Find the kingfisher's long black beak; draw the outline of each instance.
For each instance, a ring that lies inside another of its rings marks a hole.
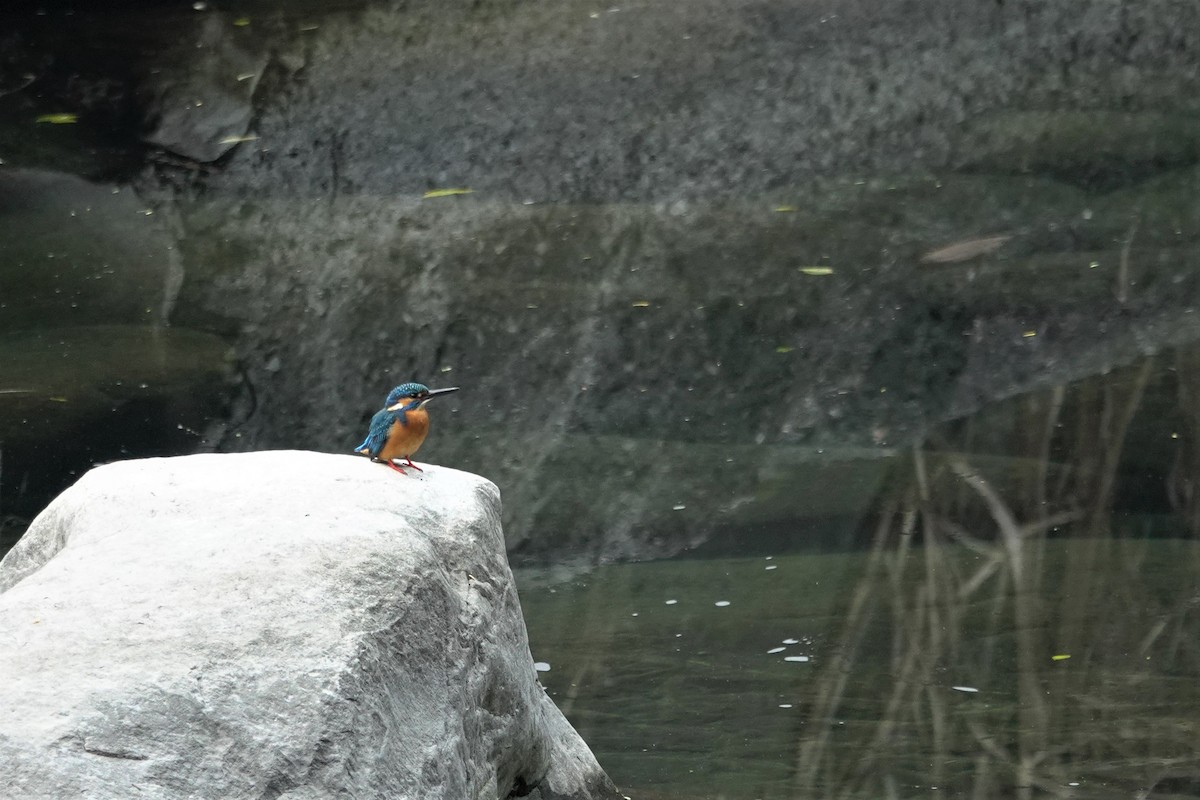
[[[431,390],[419,400],[418,407],[422,407],[428,402],[436,396],[451,393],[459,390],[459,386],[441,389]],[[395,411],[405,407],[411,402],[412,397],[404,398],[399,402],[394,405],[387,408],[390,411]]]

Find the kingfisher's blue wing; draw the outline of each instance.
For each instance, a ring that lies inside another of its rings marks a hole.
[[[361,444],[354,448],[357,453],[366,449],[372,458],[376,458],[386,443],[388,433],[393,423],[398,420],[403,424],[405,416],[403,411],[392,412],[385,408],[377,412],[371,419],[367,436]]]

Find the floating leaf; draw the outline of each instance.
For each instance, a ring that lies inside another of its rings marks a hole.
[[[959,241],[924,254],[920,260],[924,263],[956,263],[993,252],[998,249],[1012,237],[1007,234]]]
[[[245,27],[250,25],[252,23],[248,17],[241,17],[234,20],[232,24],[238,27]]]
[[[1035,330],[1032,330],[1023,332],[1022,337],[1029,338],[1034,337],[1038,334]]]
[[[258,135],[244,135],[242,136],[229,136],[224,138],[219,141],[219,144],[235,144],[259,140]]]
[[[637,301],[632,304],[632,307],[639,308],[643,308],[648,307],[652,304],[648,301],[646,301]]]
[[[779,346],[774,349],[776,353],[784,354],[792,352],[794,349],[793,347],[784,345],[785,346]]]
[[[438,189],[426,191],[423,195],[423,199],[427,199],[444,197],[471,194],[474,190],[467,188],[448,188],[444,189]]]
[[[800,270],[803,274],[813,276],[823,276],[833,274],[834,270],[830,267],[816,266],[810,266],[806,267],[801,267]]]
[[[797,206],[787,205],[781,205],[774,208],[774,211],[778,213],[783,213],[796,212],[800,210]]]
[[[68,399],[63,396],[52,396],[48,398],[50,402],[63,403],[67,403]]]
[[[36,119],[36,123],[63,124],[74,124],[78,122],[78,114],[74,113],[53,113],[40,115]]]
[[[1068,654],[1056,654],[1051,657],[1052,661],[1061,661],[1066,660],[1072,657]]]

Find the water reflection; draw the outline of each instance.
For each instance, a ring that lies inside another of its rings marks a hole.
[[[229,418],[227,399],[237,375],[229,359],[229,345],[217,336],[179,328],[114,324],[66,326],[11,333],[0,330],[0,555],[11,547],[49,500],[94,464],[123,458],[168,455],[197,449],[216,420]]]
[[[898,455],[860,530],[865,546],[857,551],[663,561],[603,568],[582,579],[556,583],[534,570],[519,575],[535,657],[552,665],[541,678],[616,780],[634,797],[775,798],[1195,796],[1200,790],[1200,745],[1194,720],[1200,708],[1200,551],[1197,518],[1200,365],[1195,348],[1143,360],[1127,369],[1001,403],[935,432],[920,446]],[[819,537],[820,520],[798,518],[796,527]]]

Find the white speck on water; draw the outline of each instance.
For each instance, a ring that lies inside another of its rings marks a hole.
[[[957,691],[971,693],[976,693],[980,690],[978,688],[966,686],[953,686],[952,689]]]
[[[543,662],[539,661],[534,663],[534,667],[535,671],[540,672],[547,672],[551,670],[551,665],[547,662]]]
[[[783,659],[788,662],[801,663],[807,662],[811,659],[807,656],[788,656]]]
[[[640,613],[636,612],[632,612],[634,613],[631,613],[631,617],[638,617]]]
[[[787,649],[784,647],[777,647],[771,649],[767,651],[767,654],[776,654],[784,651]]]
[[[791,708],[794,706],[791,704],[779,704],[778,708],[785,708],[783,709]]]
[[[764,560],[773,560],[774,557],[772,556],[766,556]]]
[[[782,640],[782,644],[787,645],[791,645],[799,643],[798,639],[792,638],[789,638]]]
[[[1073,787],[1077,787],[1081,784],[1078,782],[1070,782],[1069,781],[1068,786]]]
[[[670,599],[665,601],[666,606],[667,605],[674,605],[678,603],[678,599]]]
[[[764,568],[768,571],[777,569],[777,565],[769,565]]]
[[[678,511],[686,509],[686,505],[682,504],[677,504],[672,507],[672,510]]]
[[[682,636],[682,634],[681,633],[677,633],[676,635],[675,633],[675,638],[681,638]]]
[[[713,604],[717,607],[726,607],[731,605],[731,601],[723,600],[721,601],[717,601]]]

